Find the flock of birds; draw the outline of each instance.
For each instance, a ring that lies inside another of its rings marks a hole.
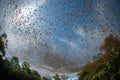
[[[106,36],[112,33],[113,34],[118,37],[119,37],[120,28],[120,22],[119,24],[120,16],[120,11],[118,7],[120,2],[116,0],[116,2],[111,0],[110,1],[100,0],[87,0],[89,1],[81,0],[30,0],[0,0],[0,9],[4,12],[0,12],[1,16],[0,17],[0,29],[3,28],[8,35],[9,44],[13,44],[8,46],[14,49],[12,50],[7,50],[13,52],[12,56],[13,55],[15,55],[33,64],[37,65],[38,70],[41,66],[41,64],[49,66],[53,68],[53,69],[56,68],[56,65],[61,66],[56,69],[56,72],[60,68],[65,67],[70,64],[67,63],[69,62],[63,63],[62,64],[63,61],[67,60],[72,63],[74,63],[75,66],[70,65],[70,68],[75,68],[79,66],[81,66],[87,62],[92,60],[93,55],[97,55],[95,50],[94,49],[98,50],[98,48],[101,44]],[[60,65],[59,63],[58,65],[57,60],[46,60],[46,64],[43,60],[46,59],[51,56],[52,57],[47,59],[51,59],[53,58],[57,59],[53,56],[57,54],[62,57],[61,59],[60,57],[58,62],[62,61]],[[61,60],[65,55],[65,60]],[[80,62],[86,58],[85,62]],[[53,65],[48,65],[52,63],[56,63]],[[18,53],[17,55],[15,51],[19,52]],[[19,48],[20,50],[16,49]],[[93,47],[90,46],[93,45]],[[29,50],[31,51],[26,51]],[[23,53],[22,55],[20,54]],[[52,54],[54,55],[49,55]],[[78,60],[77,62],[75,61]]]

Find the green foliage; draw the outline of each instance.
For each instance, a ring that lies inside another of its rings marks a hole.
[[[60,77],[61,76],[57,74],[53,77],[54,79],[55,80],[61,80]]]
[[[22,67],[25,69],[29,69],[30,67],[29,63],[25,62],[22,64]]]
[[[7,36],[5,33],[1,35],[0,38],[0,53],[1,51],[2,55],[0,55],[0,80],[41,80],[41,76],[39,75],[37,71],[33,70],[30,69],[30,65],[26,62],[23,63],[21,67],[19,64],[19,59],[18,58],[14,56],[11,58],[4,58],[6,59],[2,58],[5,56],[5,45],[3,39],[3,38],[7,38]]]
[[[10,61],[11,63],[14,67],[20,67],[19,64],[19,62],[18,57],[15,56],[14,55]]]
[[[4,32],[1,36],[4,38],[7,38],[7,34],[5,33]]]
[[[106,50],[106,51],[105,55],[106,53],[108,57],[106,58],[108,59],[104,59],[104,60],[101,64],[96,66],[95,68],[88,72],[84,72],[84,71],[80,74],[79,75],[79,80],[119,80],[120,78],[120,41],[116,38],[111,35],[109,36],[105,39],[105,43],[104,44],[101,48],[104,48],[102,49]]]
[[[2,36],[0,36],[0,51],[4,57],[5,54],[5,47],[4,42]]]
[[[106,51],[105,55],[103,55],[99,54],[95,59],[96,62],[93,63],[96,63],[91,65],[96,66],[94,68],[91,66],[91,69],[83,71],[84,72],[79,73],[79,80],[119,80],[120,78],[120,41],[116,38],[111,35],[109,35],[105,40],[104,44],[103,45],[100,49],[102,49],[106,50]],[[41,77],[38,73],[37,71],[33,70],[30,69],[30,67],[29,63],[25,62],[20,66],[19,64],[19,60],[18,58],[14,56],[11,58],[4,58],[6,59],[2,58],[5,56],[5,46],[4,39],[8,37],[7,36],[6,34],[2,34],[0,37],[0,53],[1,51],[2,55],[0,55],[0,80],[41,80],[41,78]],[[54,79],[55,80],[67,80],[67,77],[63,75],[63,76],[59,77],[61,76],[57,74],[53,77]],[[42,79],[45,80],[49,80],[48,78],[44,77]],[[96,65],[94,64],[99,63]],[[100,60],[97,60],[98,59]]]
[[[77,79],[79,80],[83,80],[89,72],[85,71],[82,72],[77,75],[81,76]]]
[[[51,80],[45,77],[41,78],[44,80]]]

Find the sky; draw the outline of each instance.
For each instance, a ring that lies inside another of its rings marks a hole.
[[[112,34],[117,37],[120,38],[120,22],[119,24],[120,18],[120,1],[118,0],[0,0],[0,33],[6,32],[6,33],[8,37],[8,41],[7,56],[15,56],[19,57],[21,64],[24,60],[31,64],[31,68],[36,69],[40,73],[44,75],[54,74],[57,73],[63,73],[68,74],[75,73],[81,70],[80,68],[86,64],[93,61],[93,56],[95,56],[99,53],[104,53],[99,50],[99,47],[102,45],[105,38],[107,35]]]

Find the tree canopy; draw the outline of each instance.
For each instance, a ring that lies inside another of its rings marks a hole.
[[[5,38],[6,40],[7,36],[4,32],[4,34],[0,35],[0,51],[2,54],[0,56],[0,80],[41,80],[41,77],[37,71],[33,70],[30,69],[30,67],[29,63],[25,62],[22,64],[22,67],[19,63],[19,61],[18,57],[14,56],[11,58],[7,57],[3,58],[5,55],[5,44],[3,39]]]
[[[104,50],[106,51],[105,54],[98,54],[97,60],[96,58],[94,62],[88,64],[82,68],[83,71],[77,75],[79,75],[79,80],[119,80],[120,78],[120,40],[119,40],[115,37],[113,35],[109,35],[105,40],[103,45],[100,48],[100,50]],[[40,74],[37,71],[30,69],[30,67],[29,63],[26,62],[22,63],[22,65],[19,64],[19,60],[18,57],[14,56],[12,58],[6,57],[5,56],[6,52],[5,54],[5,48],[6,48],[5,44],[6,44],[4,40],[8,37],[7,36],[6,34],[2,34],[1,36],[0,34],[0,53],[1,51],[0,60],[0,80],[49,80],[48,78],[44,77],[41,78]],[[55,80],[67,80],[67,77],[65,76],[61,76],[57,74],[53,77],[54,79]]]
[[[120,78],[120,42],[117,38],[112,35],[110,35],[105,39],[104,44],[99,48],[102,49],[106,50],[105,54],[101,55],[100,58],[99,58],[92,63],[88,64],[85,66],[84,66],[83,70],[84,71],[78,74],[79,76],[79,80],[119,80]],[[87,69],[88,68],[90,69]]]

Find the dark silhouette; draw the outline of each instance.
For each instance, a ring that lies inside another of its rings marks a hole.
[[[3,39],[5,38],[6,40],[7,36],[4,32],[4,34],[0,35],[0,53],[1,51],[0,60],[0,80],[41,80],[41,76],[39,75],[37,71],[33,70],[30,69],[30,65],[26,62],[23,63],[21,67],[19,64],[19,59],[18,58],[14,56],[11,58],[5,57],[5,47],[6,47]]]

